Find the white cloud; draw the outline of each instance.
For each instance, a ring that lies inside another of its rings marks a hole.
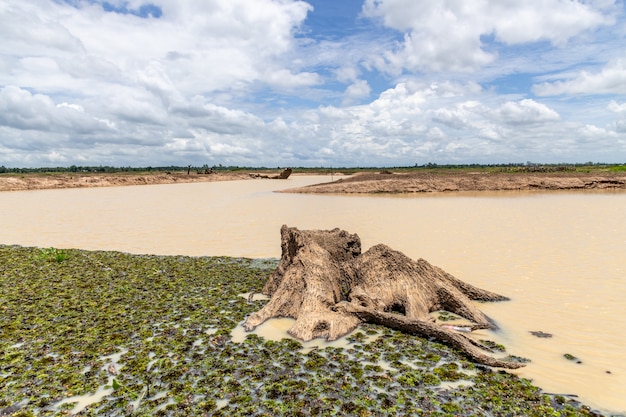
[[[533,125],[539,123],[550,122],[559,120],[560,116],[557,112],[543,104],[537,102],[531,99],[525,99],[518,102],[509,102],[505,103],[499,108],[497,112],[501,119],[505,124],[518,125]]]
[[[569,79],[543,83],[533,86],[533,90],[536,94],[541,96],[570,95],[584,94],[588,95],[595,94],[626,94],[626,59],[622,58],[609,62],[599,73],[591,73],[586,71],[582,71],[570,77]]]
[[[361,99],[365,98],[369,96],[371,92],[371,88],[366,80],[356,80],[355,82],[348,86],[344,94],[344,99],[343,103],[348,104],[353,103]]]
[[[626,133],[626,103],[622,103],[620,104],[613,100],[612,99],[606,109],[618,115],[618,119],[614,121],[610,124],[610,128],[616,132]]]
[[[511,162],[539,161],[543,162],[588,160],[591,153],[602,154],[605,159],[612,155],[602,149],[622,152],[626,150],[617,139],[618,135],[611,126],[602,127],[565,119],[550,105],[529,99],[503,101],[491,91],[478,89],[474,84],[434,84],[428,85],[406,82],[385,91],[375,100],[368,104],[342,108],[331,106],[320,108],[316,117],[310,117],[311,129],[306,133],[322,141],[318,149],[334,150],[333,158],[349,165],[374,164],[407,164],[431,162],[448,163],[470,160],[484,162],[492,160]],[[305,135],[305,125],[291,125],[293,136]],[[319,152],[320,165],[325,157]],[[594,144],[598,144],[600,149],[594,149]]]
[[[21,166],[67,163],[124,165],[217,164],[282,166],[307,165],[395,165],[422,162],[560,160],[566,147],[569,159],[626,155],[626,124],[624,104],[599,97],[581,102],[551,95],[574,94],[625,94],[624,25],[609,28],[618,3],[608,0],[572,1],[554,0],[522,2],[485,0],[470,3],[461,1],[364,0],[363,14],[353,28],[329,28],[337,32],[316,37],[306,19],[313,7],[299,0],[155,0],[150,3],[162,11],[150,17],[104,11],[101,0],[31,1],[5,0],[0,7],[0,163]],[[137,12],[145,4],[141,0],[112,0],[109,4]],[[534,91],[546,97],[534,100],[527,84],[539,82]],[[588,72],[570,72],[584,67]]]
[[[177,101],[183,99],[175,84],[167,73],[167,70],[163,63],[156,61],[151,61],[144,69],[137,71],[137,81],[138,85],[142,86],[162,100],[164,105],[168,105],[171,101]]]
[[[613,23],[613,19],[603,14],[603,9],[610,9],[612,5],[608,4],[603,7],[601,5],[583,1],[541,0],[522,2],[503,2],[495,0],[488,2],[489,13],[486,18],[495,18],[493,27],[497,39],[508,44],[517,44],[547,40],[556,45],[564,45],[570,39],[585,31],[601,25]]]
[[[295,74],[285,69],[279,69],[277,70],[269,71],[261,78],[271,86],[283,89],[290,89],[306,87],[317,85],[321,83],[319,75],[315,73],[307,72],[302,72]]]
[[[0,51],[20,50],[23,54],[33,55],[46,53],[50,49],[63,53],[84,53],[84,47],[81,41],[70,30],[57,20],[55,14],[58,7],[54,2],[39,1],[28,2],[9,2],[0,6],[0,36],[3,40]]]
[[[218,90],[257,80],[275,82],[285,76],[285,68],[277,68],[278,75],[272,75],[268,69],[270,62],[294,47],[293,35],[312,7],[303,2],[264,0],[252,2],[244,0],[216,0],[209,2],[159,0],[163,13],[160,19],[143,19],[133,15],[105,12],[97,2],[77,1],[75,7],[65,3],[40,0],[34,2],[11,1],[10,7],[0,9],[0,30],[3,40],[0,50],[5,55],[16,55],[18,59],[10,70],[32,74],[32,69],[23,68],[30,58],[52,56],[54,64],[46,69],[48,77],[30,77],[20,84],[48,91],[49,86],[41,82],[55,73],[68,77],[105,78],[118,77],[127,78],[116,82],[132,82],[132,74],[149,72],[157,63],[161,65],[161,70],[183,94]],[[310,84],[314,76],[306,73],[302,75],[292,70],[286,82],[295,85]],[[51,47],[56,48],[56,52],[50,52]]]
[[[471,124],[467,110],[463,104],[459,104],[456,108],[448,109],[450,108],[441,108],[433,111],[433,121],[451,128],[459,130],[467,128],[471,126]]]
[[[607,108],[612,111],[616,113],[622,113],[626,114],[626,103],[624,103],[620,104],[613,100],[612,99],[607,107]]]
[[[338,81],[343,82],[351,82],[357,80],[359,73],[358,69],[354,66],[343,66],[336,70],[336,76]]]
[[[193,102],[171,108],[172,115],[179,115],[184,117],[190,127],[227,135],[238,134],[244,132],[252,132],[265,124],[261,119],[254,115],[240,110],[230,109],[210,103],[204,103],[201,97],[196,97]]]
[[[438,127],[433,127],[428,130],[427,134],[427,138],[433,140],[441,140],[446,138],[446,136],[444,132]]]
[[[86,114],[81,105],[64,103],[57,105],[47,96],[40,94],[32,94],[28,91],[15,86],[5,86],[0,91],[0,125],[20,130],[35,130],[49,132],[56,132],[88,134],[109,129],[107,125]]]
[[[616,136],[615,132],[610,131],[604,128],[599,127],[592,125],[588,124],[580,128],[581,134],[587,137],[593,138],[597,138],[602,139],[608,137],[606,136],[611,136],[615,137]]]
[[[423,85],[410,82],[401,82],[394,87],[382,92],[377,99],[372,102],[370,107],[377,110],[382,109],[388,110],[397,106],[398,113],[406,113],[421,112],[420,106],[424,104],[428,97],[434,94],[435,87],[424,87]]]
[[[29,138],[22,152],[13,148],[14,157],[23,160],[34,144],[41,150],[40,163],[65,160],[68,164],[82,157],[89,161],[95,156],[101,164],[120,159],[138,164],[156,165],[149,155],[156,153],[164,155],[162,162],[184,165],[193,161],[197,163],[276,166],[309,165],[317,166],[392,165],[434,162],[438,163],[503,161],[508,162],[577,160],[577,155],[586,155],[606,149],[616,152],[626,151],[620,143],[620,124],[600,126],[563,120],[557,112],[547,105],[530,99],[503,101],[492,92],[479,89],[473,84],[420,84],[408,80],[381,93],[377,99],[366,104],[343,107],[326,106],[311,110],[294,110],[266,122],[252,113],[213,104],[201,96],[196,96],[171,108],[161,127],[154,125],[144,133],[136,127],[138,123],[118,122],[117,131],[131,130],[123,148],[111,141],[98,143],[87,150],[75,142],[45,142],[50,132],[22,131],[21,138]],[[50,111],[70,111],[88,118],[88,111],[66,101],[56,105],[47,97],[31,97],[30,100],[42,100]],[[622,104],[605,104],[604,110],[608,115],[622,110]],[[0,137],[5,137],[6,123],[0,123]],[[28,98],[28,91],[16,91]]]
[[[590,29],[614,22],[608,13],[612,11],[612,3],[605,6],[580,1],[540,0],[522,2],[493,0],[471,2],[450,0],[431,2],[407,0],[366,0],[362,10],[365,15],[382,19],[385,25],[406,33],[400,49],[386,55],[387,70],[397,72],[404,68],[413,71],[470,71],[485,65],[496,59],[496,54],[485,49],[481,36],[493,36],[498,41],[508,45],[513,45],[546,40],[555,45],[564,45],[572,38]]]
[[[252,150],[246,147],[235,145],[228,144],[224,143],[217,143],[210,146],[210,153],[218,157],[226,157],[230,158],[234,156],[246,156],[252,154]]]

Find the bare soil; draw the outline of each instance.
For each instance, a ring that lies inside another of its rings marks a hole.
[[[20,175],[12,174],[0,175],[0,191],[12,191],[31,190],[73,188],[121,186],[202,182],[222,181],[252,179],[248,173],[219,172],[210,174],[201,174],[181,172],[168,173],[161,172],[157,173],[97,173],[29,174]]]
[[[602,190],[613,189],[626,190],[626,172],[589,173],[571,172],[547,173],[508,173],[460,172],[447,173],[419,172],[417,173],[361,173],[332,182],[313,185],[285,190],[281,192],[300,193],[330,193],[353,194],[396,193],[414,193],[478,191],[531,190]]]

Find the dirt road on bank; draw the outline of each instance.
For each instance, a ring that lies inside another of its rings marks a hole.
[[[415,193],[474,191],[545,190],[598,190],[617,189],[626,190],[626,173],[622,172],[614,173],[579,173],[575,172],[545,173],[490,173],[476,172],[430,173],[362,173],[332,182],[285,190],[281,192],[300,193],[335,193],[344,194]]]

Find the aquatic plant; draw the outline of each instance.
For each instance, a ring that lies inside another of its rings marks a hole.
[[[573,355],[568,353],[563,354],[564,358],[570,361],[572,361],[581,365],[582,361]]]
[[[63,250],[51,247],[49,248],[44,248],[40,249],[39,257],[44,260],[50,262],[55,262],[60,263],[64,261],[68,258],[68,254]]]
[[[546,395],[528,381],[507,373],[492,372],[487,368],[477,368],[451,347],[368,323],[354,334],[348,349],[333,347],[305,351],[301,343],[290,338],[272,342],[250,332],[241,343],[233,343],[230,333],[247,315],[257,310],[263,301],[250,302],[238,295],[260,287],[270,274],[272,260],[260,261],[222,257],[196,257],[133,255],[115,252],[65,251],[68,256],[63,262],[40,262],[41,249],[0,246],[0,415],[51,416],[74,414],[84,416],[174,416],[207,415],[218,416],[331,415],[359,416],[366,415],[467,415],[592,416],[592,411],[570,398]],[[439,382],[458,380],[464,384],[447,386]]]

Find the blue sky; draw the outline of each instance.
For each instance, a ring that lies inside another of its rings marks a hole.
[[[519,3],[496,0],[340,0],[295,1],[291,0],[157,0],[149,2],[138,0],[4,0],[0,12],[0,166],[19,167],[86,165],[143,166],[175,165],[304,166],[397,166],[431,163],[626,162],[626,8],[623,0],[531,0]]]

